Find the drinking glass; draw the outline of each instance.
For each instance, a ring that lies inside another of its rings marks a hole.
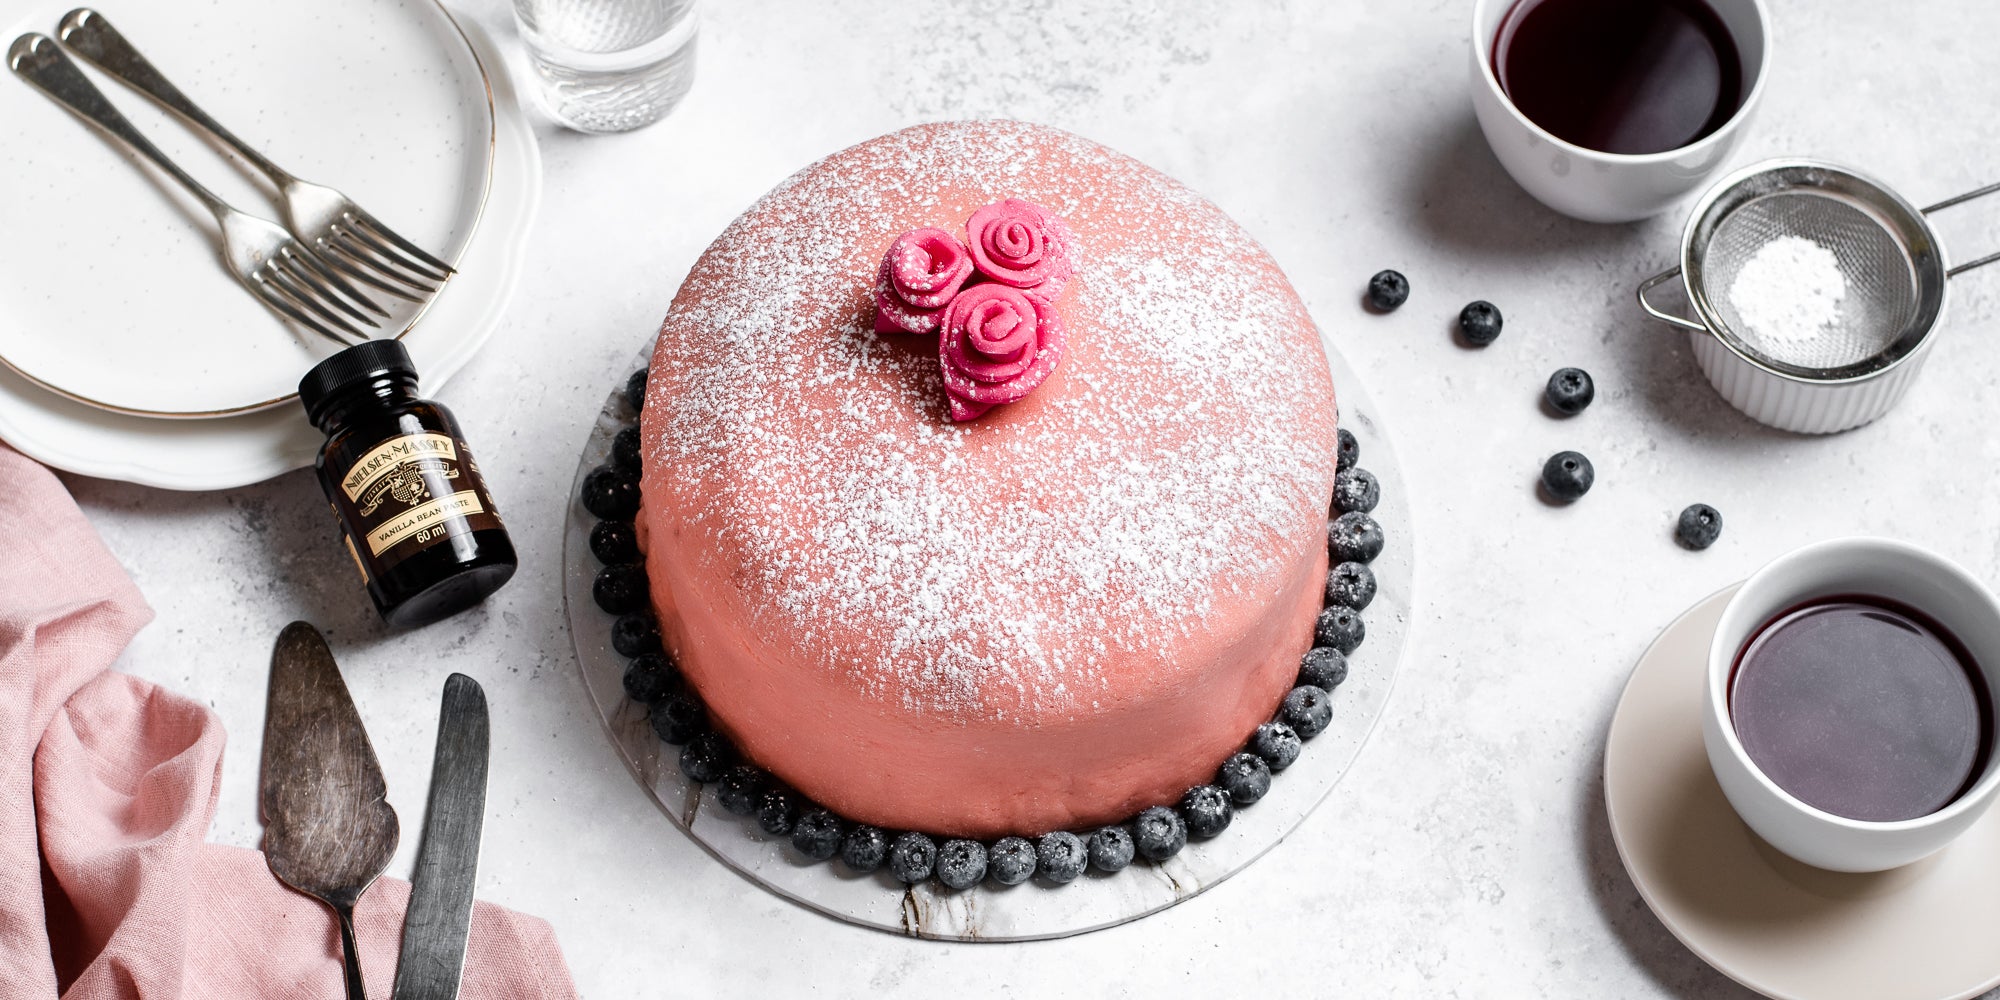
[[[547,109],[560,123],[585,132],[624,132],[654,123],[671,111],[689,91],[694,75],[699,0],[513,0],[516,18]]]

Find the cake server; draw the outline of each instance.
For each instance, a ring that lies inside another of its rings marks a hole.
[[[401,950],[393,994],[394,1000],[453,1000],[457,997],[467,944],[482,831],[489,748],[489,722],[484,692],[475,679],[453,672],[445,682],[428,804],[404,925]]]
[[[366,1000],[353,927],[353,907],[390,861],[400,837],[396,813],[386,801],[386,786],[379,763],[323,636],[309,623],[293,622],[280,633],[273,652],[261,764],[260,805],[266,823],[264,849],[271,872],[287,885],[326,904],[336,913],[344,952],[346,989],[349,1000]]]

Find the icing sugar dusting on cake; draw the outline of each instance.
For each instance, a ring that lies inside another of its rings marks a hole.
[[[1108,650],[1149,650],[1198,631],[1215,602],[1269,600],[1296,550],[1302,519],[1319,518],[1331,477],[1332,426],[1302,426],[1302,398],[1325,395],[1324,366],[1300,362],[1298,306],[1257,246],[1216,208],[1157,173],[1093,189],[1076,175],[1130,170],[1130,161],[1071,135],[1035,126],[992,122],[907,131],[848,150],[787,180],[738,220],[695,269],[662,332],[647,413],[664,421],[648,463],[648,489],[666,488],[690,510],[679,544],[735,567],[729,577],[765,633],[810,650],[822,669],[848,672],[869,694],[913,712],[984,717],[1090,710],[1119,696],[1091,664]],[[1057,305],[1070,317],[1071,353],[1039,393],[965,425],[947,421],[934,338],[874,333],[871,288],[885,246],[901,231],[965,218],[967,208],[1008,196],[1026,197],[1070,219],[1077,277]],[[856,648],[855,624],[872,640]]]

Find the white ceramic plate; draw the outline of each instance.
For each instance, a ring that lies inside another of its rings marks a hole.
[[[1139,861],[1112,876],[1092,872],[1063,887],[1036,880],[1009,888],[988,881],[961,893],[944,889],[935,880],[907,888],[883,872],[860,876],[835,863],[814,864],[717,804],[714,789],[692,784],[678,768],[678,748],[666,747],[650,728],[645,708],[624,696],[621,679],[627,660],[609,646],[611,617],[596,606],[590,593],[599,565],[588,548],[588,535],[596,521],[576,500],[583,475],[606,460],[612,435],[636,419],[619,390],[608,399],[584,448],[570,502],[564,542],[566,608],[587,690],[620,756],[636,779],[673,823],[749,880],[784,898],[847,922],[912,936],[964,941],[1019,941],[1069,936],[1128,922],[1184,901],[1218,884],[1279,845],[1329,793],[1355,758],[1381,716],[1407,645],[1414,598],[1414,536],[1407,485],[1374,405],[1350,366],[1328,349],[1343,422],[1361,443],[1361,465],[1378,475],[1382,501],[1375,513],[1389,542],[1374,564],[1379,594],[1364,613],[1367,638],[1350,658],[1350,677],[1332,694],[1333,721],[1274,782],[1265,799],[1241,811],[1221,837],[1190,845],[1164,864]]]
[[[199,490],[232,488],[311,465],[322,438],[294,403],[251,414],[204,420],[163,420],[117,414],[63,399],[0,367],[0,438],[39,461],[67,471],[172,489]],[[479,226],[458,261],[460,271],[406,342],[422,374],[427,394],[463,366],[498,325],[522,263],[541,188],[541,165],[531,126],[518,101],[498,50],[473,19],[460,22],[490,77],[494,96],[495,141],[490,193]],[[18,83],[0,78],[0,88]]]
[[[106,408],[157,416],[210,417],[288,403],[303,372],[338,345],[284,322],[245,291],[220,263],[216,222],[175,184],[9,73],[0,83],[0,114],[11,140],[0,147],[0,175],[9,179],[0,207],[0,347],[0,360],[53,391]],[[341,189],[403,235],[451,262],[463,256],[487,199],[494,125],[485,71],[450,15],[434,1],[324,0],[276,8],[259,0],[205,0],[199,3],[128,4],[104,9],[112,23],[195,101],[275,162],[301,177]],[[190,173],[239,209],[273,220],[282,218],[274,193],[146,98],[77,60],[114,105]],[[75,0],[0,0],[4,39],[29,30],[50,33]]]
[[[1914,864],[1884,873],[1844,874],[1812,868],[1780,854],[1750,831],[1728,804],[1708,765],[1701,730],[1702,689],[1709,643],[1733,586],[1703,601],[1667,628],[1636,665],[1611,721],[1605,753],[1605,799],[1615,845],[1640,894],[1670,932],[1702,959],[1744,986],[1780,1000],[1961,1000],[2000,983],[2000,811],[1991,812],[1943,852]]]

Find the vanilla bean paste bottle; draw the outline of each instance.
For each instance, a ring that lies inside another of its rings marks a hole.
[[[420,398],[416,370],[403,346],[395,340],[370,340],[321,361],[301,381],[298,394],[311,422],[328,436],[314,465],[350,552],[380,615],[393,626],[418,626],[437,621],[477,604],[504,584],[516,570],[516,554],[458,422],[442,404]]]

